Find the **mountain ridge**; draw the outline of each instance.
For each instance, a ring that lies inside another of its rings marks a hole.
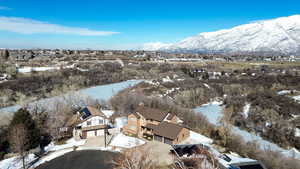
[[[192,52],[231,53],[249,53],[266,52],[286,54],[300,54],[300,15],[292,15],[292,16],[276,18],[277,19],[264,20],[253,22],[246,24],[237,26],[230,29],[223,29],[218,31],[212,32],[206,32],[200,33],[196,35],[182,40],[176,43],[170,44],[165,44],[160,42],[144,44],[144,50],[157,50],[177,52],[183,52],[187,51]]]

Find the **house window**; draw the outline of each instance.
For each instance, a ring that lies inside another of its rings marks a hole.
[[[101,119],[99,119],[99,124],[103,124],[103,120]]]
[[[91,125],[91,121],[87,121],[87,125]]]

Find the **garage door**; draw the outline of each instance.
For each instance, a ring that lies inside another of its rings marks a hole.
[[[95,131],[87,131],[87,137],[95,137]]]
[[[162,142],[162,137],[157,135],[155,135],[154,138],[154,140]]]
[[[96,132],[97,136],[103,136],[104,134],[104,130],[97,130],[97,134]]]

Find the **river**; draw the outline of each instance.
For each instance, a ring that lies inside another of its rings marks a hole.
[[[244,130],[239,129],[238,127],[232,126],[232,132],[239,135],[246,141],[255,141],[259,144],[261,149],[269,149],[280,152],[285,155],[289,157],[293,157],[300,160],[300,155],[299,151],[294,148],[292,149],[287,150],[282,148],[275,144],[263,139],[263,138],[252,133],[250,133]],[[219,122],[223,115],[223,111],[222,102],[220,102],[214,101],[195,108],[194,111],[198,113],[200,113],[207,117],[210,123],[214,124],[215,125],[220,125],[220,123]]]
[[[100,85],[83,89],[70,93],[66,93],[65,95],[48,98],[42,99],[29,104],[30,105],[34,105],[53,106],[54,103],[65,101],[71,102],[69,103],[72,104],[71,99],[76,99],[91,98],[95,100],[101,100],[108,101],[112,96],[116,94],[120,91],[131,86],[133,86],[143,81],[144,80],[129,80],[127,81],[126,81],[104,85]],[[0,114],[11,114],[16,111],[22,106],[18,105],[14,105],[16,106],[11,106],[3,108],[0,109]],[[73,103],[75,103],[79,100],[74,100]],[[79,97],[74,98],[74,95]]]

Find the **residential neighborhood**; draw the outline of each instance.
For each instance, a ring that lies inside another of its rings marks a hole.
[[[213,154],[216,164],[222,169],[231,169],[231,167],[251,166],[257,169],[267,169],[258,161],[241,157],[236,154],[221,154],[214,148],[212,140],[201,134],[195,132],[184,126],[184,122],[172,112],[161,111],[158,109],[150,108],[141,103],[136,110],[128,114],[127,119],[122,128],[114,128],[115,124],[111,122],[111,114],[106,114],[101,111],[112,113],[111,110],[102,110],[91,106],[87,106],[79,109],[67,122],[65,127],[59,129],[61,137],[74,139],[73,143],[61,148],[58,148],[62,146],[55,146],[57,151],[76,147],[77,150],[94,149],[98,149],[100,148],[112,151],[125,151],[139,147],[150,147],[158,150],[152,150],[151,153],[153,159],[157,159],[159,163],[173,163],[174,159],[177,167],[182,168],[184,160],[195,158],[203,158],[203,151]],[[158,159],[164,157],[163,161]],[[211,161],[209,161],[209,165],[211,165]]]
[[[277,1],[259,0],[100,0],[75,1],[58,0],[1,0],[0,5],[0,169],[300,169],[300,1],[292,0]]]

